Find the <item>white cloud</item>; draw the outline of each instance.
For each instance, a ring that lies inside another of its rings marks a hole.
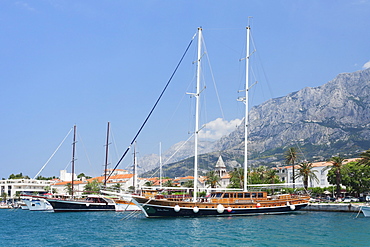
[[[363,68],[366,69],[370,68],[370,61],[369,61],[363,65]]]
[[[217,119],[210,122],[206,124],[205,128],[200,131],[199,134],[199,138],[202,138],[216,140],[221,138],[221,137],[226,135],[230,133],[235,130],[238,125],[240,125],[240,124],[242,120],[238,119],[236,119],[229,121],[224,120],[221,118],[217,118]]]

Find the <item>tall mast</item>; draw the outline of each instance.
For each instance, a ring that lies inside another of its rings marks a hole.
[[[244,163],[244,191],[248,191],[248,127],[249,123],[248,102],[249,79],[249,59],[250,55],[249,53],[250,43],[249,45],[250,37],[250,26],[247,26],[247,35],[246,56],[246,62],[245,67],[246,65],[245,85],[245,97],[244,101],[245,105],[245,130],[244,128],[245,134],[245,138]]]
[[[136,185],[137,187],[137,164],[136,149],[136,142],[135,140],[134,147],[134,177],[133,175],[134,180],[133,183],[134,191],[135,193],[137,189]]]
[[[198,172],[198,142],[199,122],[199,106],[200,100],[199,102],[200,90],[200,82],[201,64],[200,62],[201,58],[201,48],[202,32],[202,28],[198,28],[198,42],[197,63],[197,71],[196,92],[194,95],[196,99],[195,123],[195,135],[194,144],[195,148],[194,157],[194,190],[193,201],[196,202],[197,200],[197,192]]]
[[[108,122],[107,129],[106,146],[105,164],[104,173],[104,178],[105,176],[104,183],[104,187],[106,187],[107,180],[108,164],[108,155],[109,147],[108,149],[109,141],[110,126],[110,122]]]
[[[159,156],[160,172],[160,188],[162,188],[162,158],[161,147],[161,143],[160,141],[159,148]]]
[[[75,157],[75,152],[76,136],[76,125],[74,125],[74,132],[72,148],[72,176],[71,191],[71,195],[72,199],[74,195],[74,177],[75,169],[74,165]]]

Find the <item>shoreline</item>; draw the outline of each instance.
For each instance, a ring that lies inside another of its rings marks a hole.
[[[300,210],[305,211],[318,211],[337,212],[359,212],[361,208],[361,206],[363,206],[366,204],[364,203],[309,203],[308,206]]]

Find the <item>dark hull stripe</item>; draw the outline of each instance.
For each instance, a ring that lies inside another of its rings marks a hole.
[[[115,206],[114,204],[94,203],[74,202],[62,201],[56,201],[48,200],[53,207],[55,213],[56,212],[72,212],[93,211],[115,211]]]
[[[143,206],[143,210],[144,209],[148,217],[191,217],[214,216],[242,216],[264,214],[273,214],[292,213],[305,207],[309,204],[305,203],[295,205],[294,211],[288,206],[274,207],[256,208],[235,208],[229,212],[226,207],[223,213],[218,213],[216,208],[199,208],[199,212],[195,213],[193,208],[181,208],[179,212],[176,212],[174,208],[172,207],[153,205],[148,204]]]

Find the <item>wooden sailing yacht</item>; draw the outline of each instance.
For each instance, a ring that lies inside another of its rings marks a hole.
[[[115,204],[113,200],[100,195],[89,195],[84,199],[80,200],[74,199],[74,165],[75,155],[76,133],[76,124],[74,127],[74,132],[72,154],[72,168],[71,199],[46,198],[47,201],[52,205],[54,212],[70,212],[93,211],[115,211]],[[109,130],[109,122],[108,124],[108,132]]]
[[[143,196],[131,195],[129,198],[139,206],[146,217],[181,217],[185,216],[189,217],[212,216],[236,216],[260,214],[269,214],[288,213],[296,211],[307,206],[309,200],[309,196],[301,196],[288,194],[272,196],[268,196],[266,191],[248,191],[247,182],[244,183],[244,190],[240,191],[212,192],[207,199],[201,198],[197,198],[198,159],[197,142],[198,144],[199,120],[200,72],[202,29],[198,27],[198,48],[197,71],[197,82],[196,93],[192,94],[196,99],[195,140],[194,181],[194,191],[192,200],[189,198],[176,198],[164,197],[163,195],[147,194]],[[246,109],[245,116],[245,148],[244,153],[245,157],[244,168],[244,181],[247,181],[247,157],[248,105],[248,90],[249,86],[248,79],[249,55],[249,44],[250,28],[248,25],[247,30],[246,69],[246,96],[242,100],[245,104]]]

